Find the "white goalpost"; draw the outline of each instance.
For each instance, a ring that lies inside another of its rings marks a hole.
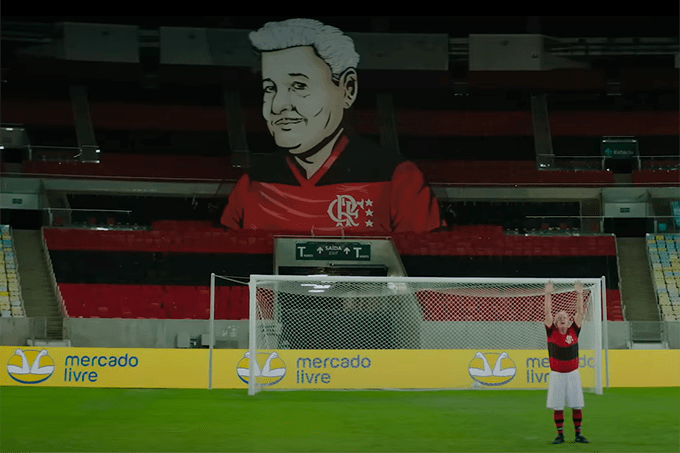
[[[248,394],[253,395],[262,390],[291,389],[463,389],[467,388],[518,389],[546,388],[550,370],[547,354],[544,303],[544,285],[550,280],[554,287],[551,298],[553,314],[564,309],[573,321],[576,309],[575,281],[582,281],[585,315],[579,338],[579,367],[584,390],[601,394],[603,386],[603,349],[604,279],[482,278],[451,278],[252,275],[249,284],[249,348],[244,354],[245,363],[238,373],[248,384]]]

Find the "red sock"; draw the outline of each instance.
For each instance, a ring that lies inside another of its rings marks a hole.
[[[580,409],[573,409],[572,413],[575,431],[576,434],[580,434],[581,432],[582,414],[582,410]]]
[[[554,413],[554,420],[557,430],[558,434],[562,434],[563,432],[563,424],[564,420],[563,411],[561,410],[555,410]]]

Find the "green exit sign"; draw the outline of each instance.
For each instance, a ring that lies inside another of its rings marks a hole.
[[[20,198],[13,198],[12,200],[12,204],[22,204],[23,202],[24,201]]]
[[[295,260],[336,260],[359,261],[366,261],[370,260],[370,244],[364,244],[356,242],[304,242],[296,244],[295,251]]]
[[[601,153],[605,158],[624,159],[632,158],[638,155],[638,143],[636,139],[631,137],[621,137],[619,138],[604,138],[601,142]]]

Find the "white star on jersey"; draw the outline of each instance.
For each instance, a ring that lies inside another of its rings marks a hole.
[[[329,218],[335,222],[336,227],[350,226],[357,227],[364,220],[365,226],[370,228],[374,227],[374,221],[360,218],[362,210],[365,217],[371,218],[375,216],[375,211],[369,209],[373,204],[373,200],[369,199],[361,199],[361,201],[357,201],[350,195],[337,195],[335,199],[331,201],[328,207]]]

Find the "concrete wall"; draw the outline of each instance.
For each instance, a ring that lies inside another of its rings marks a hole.
[[[205,320],[110,319],[99,319],[74,318],[63,320],[73,347],[157,348],[176,348],[178,335],[197,337],[210,332],[209,322]],[[424,348],[436,348],[451,349],[476,347],[487,348],[541,348],[545,346],[541,325],[509,325],[514,323],[484,323],[424,322],[421,331],[422,344]],[[29,338],[44,338],[44,318],[0,318],[0,345],[26,345]],[[215,321],[216,347],[246,349],[248,345],[248,321]],[[630,340],[630,325],[627,321],[619,322],[607,321],[606,326],[609,349],[628,349]],[[671,349],[680,349],[680,321],[665,322],[666,337]],[[478,337],[473,344],[469,338],[474,335]]]
[[[158,348],[174,348],[178,346],[177,339],[180,334],[191,338],[210,333],[209,320],[171,320],[149,319],[99,319],[73,318],[64,321],[73,347]],[[215,327],[216,347],[227,347],[243,349],[248,348],[248,321],[215,321]]]
[[[629,348],[630,334],[630,327],[629,322],[625,321],[622,322],[606,321],[606,327],[602,327],[607,329],[606,338],[608,338],[608,347],[611,349],[625,349]],[[606,335],[603,331],[603,337]]]
[[[28,339],[32,338],[32,325],[34,322],[29,318],[0,318],[0,345],[8,345],[25,346]]]
[[[680,321],[675,321],[673,322],[666,322],[666,334],[667,340],[669,344],[669,348],[676,349],[680,349]]]
[[[433,190],[439,201],[478,200],[482,201],[501,200],[576,200],[601,199],[604,190],[600,188],[570,187],[567,191],[559,187],[523,187],[519,188],[503,187],[442,187],[434,186]],[[0,193],[39,193],[40,184],[47,191],[65,191],[71,193],[91,193],[130,194],[130,186],[128,181],[57,178],[42,178],[25,175],[21,177],[3,177],[0,181]],[[172,195],[183,196],[188,193],[198,196],[214,197],[218,190],[222,189],[222,193],[229,193],[233,187],[233,183],[224,184],[218,183],[181,183],[137,181],[133,190],[136,195]],[[651,198],[677,198],[677,187],[645,187]],[[620,194],[636,194],[639,188],[618,188]]]
[[[130,347],[153,348],[176,348],[178,335],[186,335],[194,337],[209,333],[209,322],[201,320],[109,319],[85,319],[80,318],[66,320],[71,343],[75,347]],[[545,347],[545,332],[539,323],[512,323],[434,322],[423,322],[421,330],[422,347],[428,349],[460,349],[479,348],[496,349],[500,348],[537,349]],[[215,321],[216,347],[233,347],[244,349],[248,347],[248,321]],[[629,333],[628,322],[608,322],[610,343],[610,348],[628,349]],[[587,337],[581,336],[582,343],[588,341]]]

